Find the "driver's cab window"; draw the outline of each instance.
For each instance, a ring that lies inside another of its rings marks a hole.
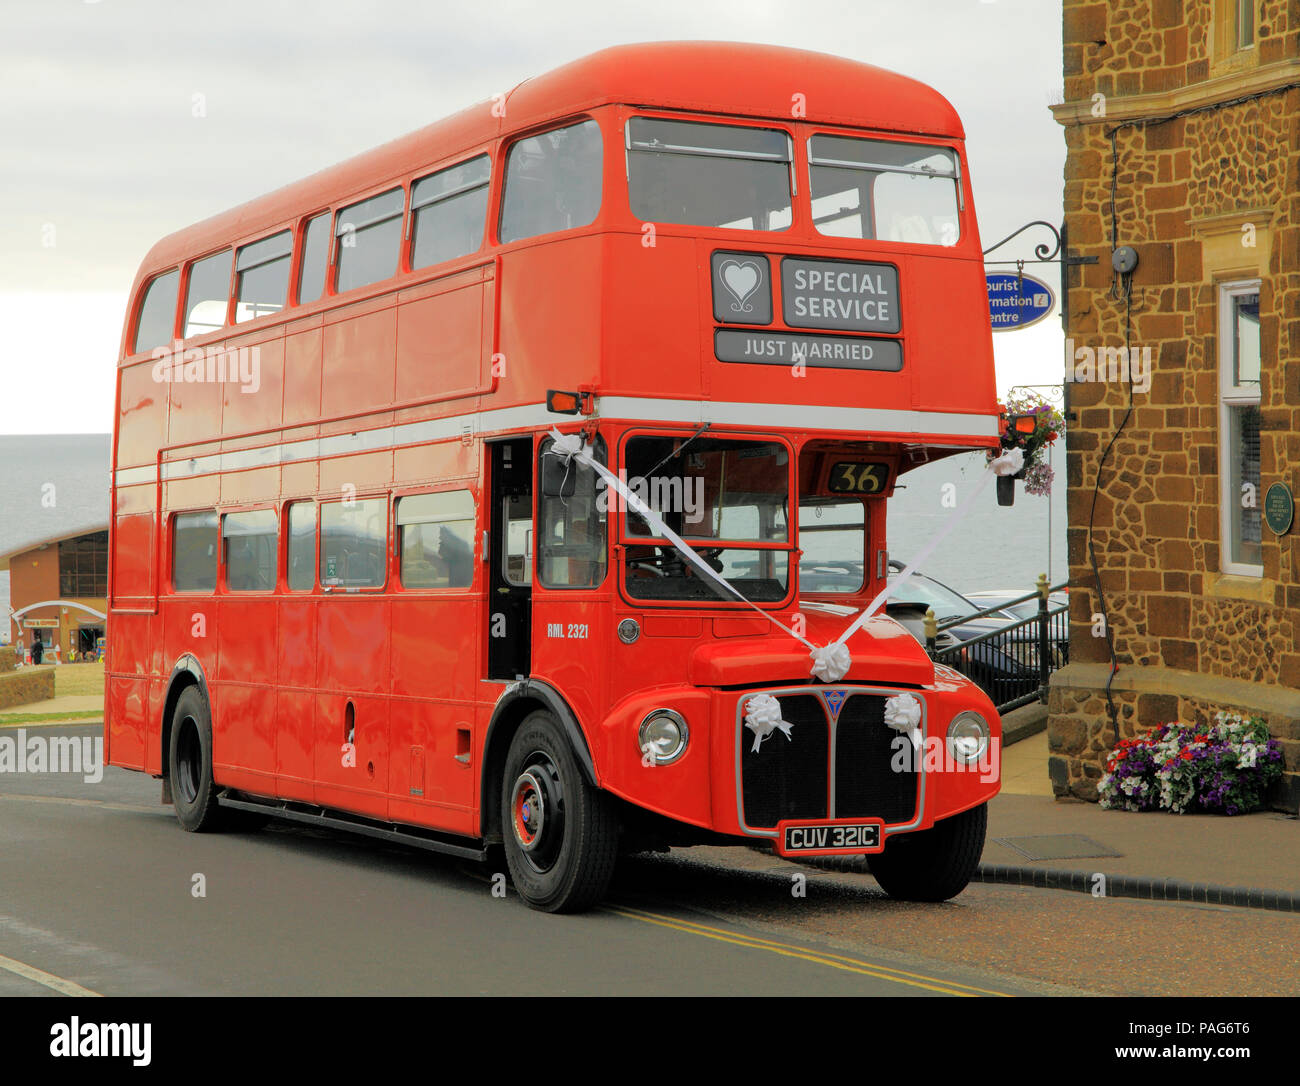
[[[539,578],[543,586],[554,588],[594,587],[604,580],[607,561],[607,495],[605,482],[594,469],[575,460],[567,460],[551,451],[553,442],[548,439],[541,447],[539,470],[541,487],[537,549]],[[606,462],[605,443],[597,437],[594,456],[602,463]]]
[[[864,501],[856,498],[806,498],[799,505],[800,587],[802,591],[851,594],[862,590],[865,578],[865,540],[866,522]]]

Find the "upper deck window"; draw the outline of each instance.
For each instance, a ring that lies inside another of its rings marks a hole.
[[[819,232],[829,236],[951,246],[960,238],[959,195],[960,178],[958,157],[950,148],[826,135],[817,135],[810,140],[810,166],[813,220]]]
[[[510,149],[507,160],[503,204],[500,223],[500,241],[505,243],[553,232],[586,226],[595,220],[601,205],[602,181],[602,143],[599,125],[589,120],[517,141]]]
[[[136,353],[170,345],[173,338],[179,282],[179,270],[172,270],[153,279],[147,288],[138,319],[133,348]]]
[[[438,172],[416,181],[412,188],[412,206],[413,220],[410,264],[413,270],[465,256],[480,248],[486,223],[490,161],[486,154],[469,161]]]
[[[323,294],[329,250],[329,233],[330,213],[325,212],[310,219],[305,228],[299,277],[298,304],[306,304],[317,300]]]
[[[238,280],[235,322],[239,323],[280,311],[286,302],[293,243],[291,232],[287,230],[257,242],[241,247],[238,252],[236,266]]]
[[[405,194],[400,187],[339,210],[335,231],[337,238],[336,262],[337,267],[336,290],[341,292],[391,278],[397,269],[402,230]]]
[[[627,162],[630,208],[642,221],[750,230],[774,231],[787,229],[792,222],[791,141],[786,131],[636,117],[629,119],[627,129]]]
[[[225,327],[229,299],[233,250],[227,249],[191,263],[186,296],[184,330],[185,339]]]

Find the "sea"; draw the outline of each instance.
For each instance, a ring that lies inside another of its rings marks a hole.
[[[891,558],[907,563],[938,533],[951,529],[919,569],[961,593],[985,590],[1014,590],[1021,595],[1035,590],[1038,576],[1047,573],[1051,586],[1067,582],[1065,455],[1062,441],[1049,450],[1055,477],[1049,497],[1025,495],[1022,482],[1017,482],[1014,505],[998,506],[994,482],[988,484],[953,527],[953,515],[985,471],[984,453],[963,454],[912,469],[899,477],[895,492],[888,502],[887,541]]]

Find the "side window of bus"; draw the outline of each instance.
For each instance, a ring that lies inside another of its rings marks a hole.
[[[315,503],[308,501],[290,503],[288,520],[287,581],[289,589],[296,592],[310,592],[315,584],[317,516]]]
[[[190,266],[189,278],[186,295],[184,329],[184,338],[201,335],[224,327],[230,294],[230,282],[232,266],[232,251],[227,249],[221,252],[194,262]]]
[[[213,592],[216,586],[217,572],[217,515],[214,509],[205,511],[177,514],[173,520],[172,543],[172,581],[177,592]]]
[[[350,589],[382,587],[386,581],[387,531],[387,501],[381,498],[321,504],[319,577],[322,587]]]
[[[602,186],[602,141],[599,127],[595,121],[589,120],[517,141],[510,149],[507,160],[504,195],[500,223],[500,239],[505,243],[556,231],[582,227],[594,221],[600,209]]]
[[[239,323],[280,311],[286,303],[292,252],[292,232],[284,231],[265,239],[241,247],[236,256],[237,294],[235,322]]]
[[[179,278],[179,269],[155,277],[146,289],[138,320],[133,347],[135,354],[171,344],[174,334]]]
[[[227,590],[234,592],[266,592],[274,590],[276,583],[276,566],[278,551],[276,511],[265,509],[227,514],[223,517],[224,560]]]
[[[576,462],[567,462],[550,452],[553,441],[547,440],[541,447],[539,471],[541,487],[537,552],[540,582],[547,587],[595,587],[604,580],[607,561],[607,528],[605,484],[594,469]],[[606,462],[604,442],[597,440],[596,455],[601,463]]]
[[[482,243],[486,221],[490,160],[486,154],[464,163],[438,172],[416,181],[412,188],[412,213],[413,217],[410,266],[415,269],[455,259],[477,251]]]
[[[397,270],[402,231],[405,195],[400,187],[339,210],[336,224],[336,290],[342,292],[391,278]]]
[[[475,515],[474,500],[468,490],[445,492],[405,496],[397,499],[395,522],[397,526],[401,584],[406,588],[469,588],[473,580]]]
[[[305,227],[299,279],[298,304],[305,304],[318,300],[324,289],[329,250],[330,226],[330,213],[326,212],[312,218]]]

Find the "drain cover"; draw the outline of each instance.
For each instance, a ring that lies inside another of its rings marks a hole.
[[[1120,857],[1121,853],[1090,838],[1080,835],[1064,834],[1020,837],[998,838],[992,840],[1013,850],[1030,860],[1054,860],[1075,858]]]

